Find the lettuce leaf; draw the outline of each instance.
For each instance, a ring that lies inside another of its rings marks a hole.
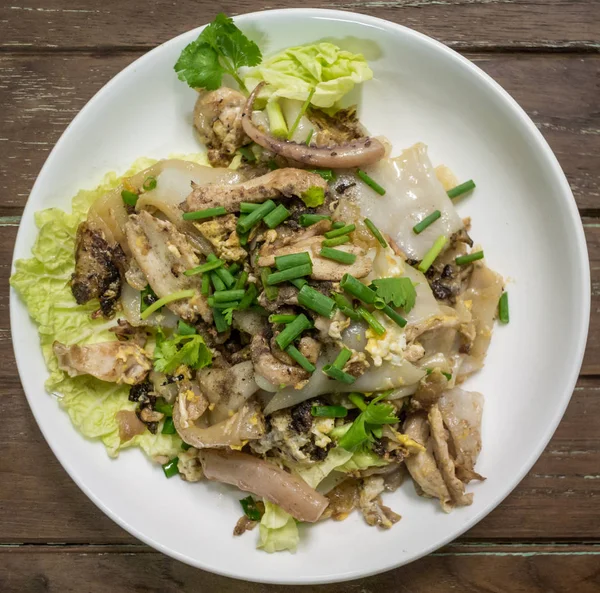
[[[366,469],[372,467],[379,467],[388,465],[388,461],[380,457],[371,450],[366,447],[362,447],[353,453],[352,457],[346,462],[336,468],[336,471],[347,473]]]
[[[262,65],[251,71],[245,80],[247,87],[252,88],[262,81],[266,81],[270,85],[260,92],[260,97],[282,97],[305,101],[314,88],[314,93],[311,99],[311,105],[322,108],[332,108],[357,84],[371,79],[373,74],[362,54],[355,54],[343,50],[331,43],[322,42],[314,44],[289,48],[263,61]]]
[[[95,200],[118,185],[122,178],[111,172],[95,190],[81,190],[73,200],[70,215],[55,207],[35,213],[35,220],[39,233],[32,251],[32,258],[17,260],[10,284],[16,290],[27,307],[31,317],[38,326],[42,350],[50,375],[46,382],[46,390],[58,396],[61,407],[66,411],[75,427],[87,438],[100,440],[105,446],[110,456],[115,456],[125,447],[138,446],[149,456],[175,456],[182,443],[177,435],[153,435],[148,432],[137,436],[126,443],[120,442],[115,414],[121,410],[134,410],[137,404],[128,401],[129,387],[104,382],[89,376],[70,377],[60,370],[52,350],[52,343],[56,340],[69,344],[82,344],[117,339],[108,330],[116,324],[116,320],[92,319],[89,315],[98,308],[98,301],[78,306],[72,295],[69,283],[75,265],[74,250],[77,227],[86,216],[89,208]],[[139,158],[122,177],[128,177],[154,164],[154,160]]]
[[[354,454],[340,447],[337,447],[330,450],[326,458],[322,461],[314,464],[306,468],[295,468],[295,470],[306,483],[314,489],[333,471],[338,469],[345,464],[350,461]]]
[[[288,550],[292,552],[296,551],[299,538],[298,528],[294,518],[278,506],[264,499],[265,511],[259,525],[259,541],[258,548],[270,553]]]

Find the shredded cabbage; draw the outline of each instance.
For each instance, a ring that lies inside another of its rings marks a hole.
[[[83,344],[117,339],[107,330],[116,324],[116,320],[92,319],[90,314],[98,308],[97,301],[78,306],[73,297],[69,283],[75,265],[74,252],[77,227],[86,217],[88,209],[96,199],[118,186],[121,180],[115,173],[109,173],[95,190],[80,190],[73,200],[71,215],[55,207],[35,213],[35,220],[39,233],[32,251],[33,258],[15,261],[15,271],[10,280],[11,286],[17,291],[27,307],[30,315],[38,326],[42,350],[50,375],[46,383],[47,391],[58,395],[60,405],[68,414],[75,427],[87,438],[102,440],[110,456],[116,456],[124,447],[139,446],[149,457],[160,456],[174,457],[180,449],[181,441],[177,435],[152,434],[147,431],[125,443],[120,442],[115,414],[121,410],[134,410],[137,404],[128,400],[129,387],[105,382],[89,376],[70,377],[58,368],[57,361],[52,351],[52,343],[57,340],[67,344]],[[143,158],[137,160],[123,177],[128,177],[154,164],[154,160]]]
[[[355,54],[343,50],[331,43],[322,42],[303,46],[289,48],[265,60],[246,77],[245,82],[248,87],[253,89],[260,81],[265,81],[270,85],[260,92],[260,97],[282,97],[305,101],[313,89],[315,90],[310,103],[319,108],[333,108],[356,84],[369,80],[373,77],[373,73],[362,54]]]
[[[298,528],[295,519],[277,505],[264,499],[265,510],[259,526],[259,543],[257,547],[269,553],[271,553],[287,550],[295,552],[298,544],[299,538]]]

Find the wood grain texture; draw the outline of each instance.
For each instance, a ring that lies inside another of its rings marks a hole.
[[[28,0],[15,0],[0,7],[0,47],[9,50],[17,48],[99,48],[114,47],[147,48],[157,45],[176,35],[211,21],[219,10],[232,16],[257,10],[297,7],[333,8],[369,14],[408,26],[460,49],[510,48],[581,49],[596,51],[600,48],[600,13],[597,0],[546,0],[542,2],[531,0],[336,0],[310,0],[300,3],[290,0],[274,0],[262,4],[247,0],[228,0],[217,5],[181,0],[176,3],[149,0],[143,4],[113,0],[95,3],[84,0]]]
[[[294,586],[286,587],[245,583],[194,569],[146,548],[141,550],[137,546],[125,549],[89,547],[69,550],[58,548],[5,549],[0,552],[0,589],[4,593],[44,593],[48,592],[73,593],[104,593],[108,591],[128,593],[272,593],[284,591],[290,593],[372,593],[390,592],[399,593],[479,593],[502,592],[527,593],[598,593],[600,589],[600,549],[595,545],[559,546],[498,546],[483,544],[473,546],[454,544],[409,565],[383,574],[353,582],[310,587]]]
[[[37,175],[49,152],[71,120],[92,96],[111,78],[140,54],[135,53],[101,55],[82,53],[70,54],[60,53],[51,55],[0,55],[0,105],[5,106],[0,112],[0,216],[20,214]],[[528,112],[555,152],[570,182],[579,207],[585,211],[600,209],[600,173],[597,166],[600,153],[600,55],[550,55],[466,54],[500,83]]]

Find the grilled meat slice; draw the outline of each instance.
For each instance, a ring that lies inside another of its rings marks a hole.
[[[121,293],[121,270],[124,266],[125,260],[125,255],[118,244],[111,245],[106,241],[102,232],[91,228],[85,220],[79,226],[77,232],[75,254],[76,263],[71,282],[71,289],[77,304],[84,304],[94,298],[98,298],[100,302],[100,308],[104,317],[110,317],[114,314],[117,303]]]

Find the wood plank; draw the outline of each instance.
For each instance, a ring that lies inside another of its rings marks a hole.
[[[522,593],[598,593],[600,589],[599,561],[600,549],[593,545],[545,546],[541,545],[519,546],[497,546],[489,544],[479,544],[475,546],[453,545],[404,567],[358,581],[330,585],[310,586],[310,591],[316,593],[428,593],[453,593],[457,591],[473,593],[487,593],[491,591],[512,591]],[[0,589],[5,593],[59,591],[63,593],[103,593],[107,591],[130,593],[139,591],[169,593],[189,592],[206,593],[275,593],[283,590],[281,586],[242,582],[195,569],[148,549],[139,550],[137,546],[124,549],[88,547],[72,549],[30,547],[4,548],[0,553]],[[284,591],[291,593],[305,593],[307,586],[287,586]]]
[[[71,120],[98,89],[139,54],[133,53],[103,56],[86,54],[20,55],[0,55],[0,104],[5,106],[0,115],[0,188],[3,198],[0,204],[0,217],[20,214],[37,175],[49,152]],[[598,105],[600,70],[600,56],[514,55],[508,54],[492,55],[468,54],[472,59],[510,92],[528,112],[553,148],[568,177],[580,209],[600,208],[600,174],[596,163],[600,154],[600,111]]]
[[[322,0],[307,0],[301,7],[334,8],[368,14],[411,27],[457,48],[467,49],[496,47],[515,48],[570,49],[577,48],[598,49],[600,15],[597,0],[547,0],[541,3],[533,0],[337,0],[333,2]],[[150,0],[142,6],[135,2],[125,3],[115,0],[106,0],[100,4],[87,0],[76,0],[66,4],[58,0],[48,0],[23,3],[17,0],[0,6],[0,47],[10,50],[18,48],[152,47],[192,28],[211,21],[217,9],[209,3],[198,3],[191,0],[181,0],[174,11],[173,4]],[[273,0],[267,4],[246,0],[229,0],[219,4],[218,9],[233,16],[256,10],[297,7],[298,3],[291,0]]]

